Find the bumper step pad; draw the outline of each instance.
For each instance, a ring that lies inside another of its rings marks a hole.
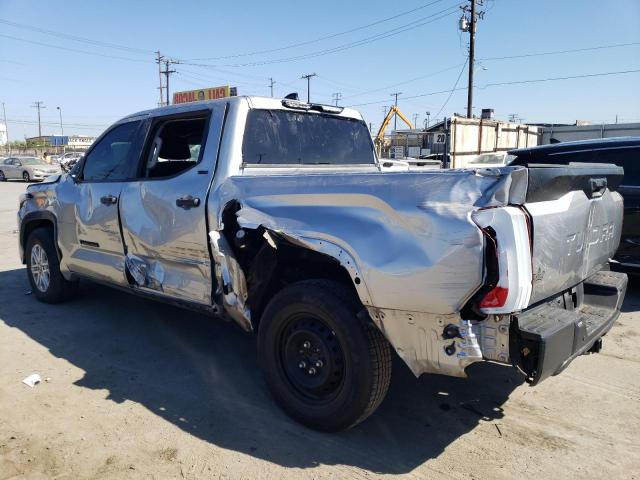
[[[511,327],[510,342],[510,355],[515,364],[525,373],[528,382],[533,385],[552,375],[558,374],[576,357],[590,350],[613,325],[618,317],[627,286],[627,276],[621,272],[600,271],[583,282],[584,297],[578,308],[571,310],[564,309],[559,302],[546,303],[515,315]]]

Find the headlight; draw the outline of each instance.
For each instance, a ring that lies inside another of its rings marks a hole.
[[[32,199],[33,197],[31,193],[21,193],[19,197],[19,206],[21,209],[23,205],[28,199]]]

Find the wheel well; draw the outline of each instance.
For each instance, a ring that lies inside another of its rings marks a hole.
[[[255,229],[241,228],[237,221],[236,213],[240,207],[237,202],[231,202],[225,209],[222,216],[224,227],[223,232],[245,274],[248,294],[247,303],[251,310],[253,327],[257,329],[261,315],[268,302],[279,290],[294,282],[313,279],[325,279],[334,281],[344,285],[353,293],[355,299],[360,302],[358,295],[349,272],[333,257],[293,243],[283,236],[261,227]]]
[[[22,260],[25,264],[25,254],[26,244],[31,233],[36,229],[41,228],[45,228],[49,230],[52,236],[54,236],[54,241],[57,247],[57,242],[55,242],[55,228],[54,224],[51,220],[47,219],[34,219],[28,221],[23,226],[21,232],[21,244],[23,251],[23,256]],[[60,253],[58,250],[58,254],[60,257]]]

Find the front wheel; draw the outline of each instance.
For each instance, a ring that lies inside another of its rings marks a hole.
[[[280,406],[292,417],[305,425],[318,430],[333,431],[349,428],[361,422],[374,412],[386,395],[391,377],[391,356],[389,344],[376,327],[366,323],[357,317],[360,306],[351,290],[334,282],[322,280],[313,280],[295,283],[281,290],[267,305],[260,324],[258,340],[259,358],[269,388]]]
[[[47,303],[59,303],[71,298],[77,289],[77,283],[66,280],[61,274],[59,262],[51,230],[46,228],[36,228],[29,236],[25,250],[27,263],[27,272],[32,291],[38,300]]]
[[[30,176],[28,172],[26,171],[24,171],[22,176],[24,181],[27,182],[31,181],[30,180]]]

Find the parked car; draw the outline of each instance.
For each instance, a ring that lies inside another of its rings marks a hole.
[[[137,113],[118,121],[101,136],[71,172],[28,187],[19,204],[19,249],[35,298],[53,304],[73,297],[79,279],[84,278],[235,322],[247,332],[257,332],[258,361],[275,400],[290,416],[315,429],[336,430],[351,427],[371,415],[382,401],[390,383],[393,348],[416,376],[426,373],[465,377],[468,365],[485,360],[517,367],[532,386],[562,371],[577,355],[600,350],[603,337],[617,319],[627,284],[626,274],[608,271],[607,263],[619,244],[623,200],[617,191],[623,169],[614,165],[586,165],[547,167],[381,172],[367,126],[358,112],[345,108],[269,98],[233,97],[212,101],[168,107]]]
[[[11,179],[21,179],[27,182],[34,180],[42,180],[51,175],[59,174],[61,170],[59,166],[49,164],[37,157],[9,157],[0,163],[0,181],[5,181]]]
[[[496,167],[503,166],[509,164],[514,157],[507,152],[492,152],[478,155],[472,160],[467,163],[467,168],[479,168]]]
[[[568,165],[575,162],[615,164],[624,168],[624,178],[618,190],[624,199],[624,217],[620,245],[612,262],[612,268],[630,273],[640,273],[640,137],[619,137],[615,138],[588,140],[573,142],[557,143],[509,152],[517,158],[512,161],[511,165],[548,164],[556,164]]]

